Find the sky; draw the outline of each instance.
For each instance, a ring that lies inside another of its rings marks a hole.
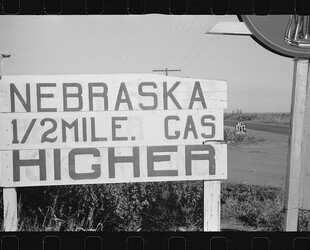
[[[104,74],[153,73],[152,69],[180,69],[180,72],[170,72],[170,76],[187,77],[205,79],[226,80],[228,88],[228,106],[226,113],[240,108],[244,112],[290,112],[292,82],[293,76],[293,59],[280,56],[272,53],[259,45],[250,36],[234,36],[205,34],[212,26],[221,21],[238,21],[237,16],[232,15],[220,16],[207,15],[199,16],[150,14],[152,15],[89,16],[0,16],[0,53],[11,54],[11,58],[4,59],[4,75]]]

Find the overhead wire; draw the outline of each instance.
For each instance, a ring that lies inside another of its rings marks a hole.
[[[196,61],[199,56],[203,55],[208,46],[215,38],[216,37],[211,37],[213,38],[210,38],[198,52],[199,53],[196,53],[193,59],[185,66],[184,67],[184,71],[188,69],[189,69],[190,66],[192,66],[192,64]]]
[[[180,63],[178,65],[179,69],[188,58],[194,50],[200,46],[201,45],[199,44],[204,42],[205,33],[204,33],[200,35],[195,41],[190,48],[185,54],[184,52],[184,55],[180,61]],[[213,19],[209,19],[206,25],[207,27],[209,24],[212,20]]]
[[[199,56],[203,55],[206,49],[208,48],[209,44],[217,38],[216,36],[206,36],[206,39],[202,41],[204,41],[203,46],[197,51],[198,52],[192,55],[194,55],[190,61],[188,63],[184,65],[184,71],[185,71],[197,60]],[[222,18],[220,17],[221,18],[217,18],[212,22],[211,26],[212,26],[220,20],[217,20]]]
[[[171,37],[164,53],[163,58],[167,55],[166,60],[166,67],[170,67],[169,63],[171,62],[171,56],[173,61],[177,59],[177,55],[184,55],[178,58],[179,62],[178,64],[178,68],[183,67],[182,72],[190,68],[194,62],[198,59],[200,55],[203,55],[208,46],[215,38],[215,36],[206,36],[205,33],[201,34],[195,41],[190,48],[186,53],[180,53],[179,48],[182,47],[182,42],[183,38],[187,37],[188,34],[191,30],[197,18],[196,16],[192,19],[189,25],[187,25],[190,20],[190,16],[186,16],[186,18],[180,18],[178,22],[173,34]],[[223,18],[216,15],[214,19],[209,19],[206,25],[207,28],[213,25]]]
[[[181,34],[179,41],[174,48],[173,52],[174,56],[173,58],[175,62],[177,58],[175,57],[182,55],[182,52],[179,52],[180,48],[181,48],[185,38],[190,36],[188,36],[189,33],[192,29],[193,25],[197,18],[197,16],[194,16],[191,21],[189,25],[187,27],[184,33],[183,31],[183,34]],[[188,16],[189,19],[188,20],[192,17]]]
[[[173,33],[173,34],[170,39],[167,47],[166,48],[165,52],[164,52],[163,56],[167,55],[168,52],[171,47],[171,45],[174,43],[172,43],[175,39],[176,38],[176,34],[177,34],[181,26],[181,23],[183,23],[182,18],[180,18],[177,24],[177,26]]]
[[[176,46],[173,46],[171,50],[169,50],[168,55],[167,64],[169,64],[171,60],[172,55],[174,54],[175,48],[180,41],[180,37],[182,36],[182,33],[189,19],[189,16],[185,16],[185,20],[182,25],[182,27],[181,27],[179,32],[178,33],[174,43],[171,44]]]

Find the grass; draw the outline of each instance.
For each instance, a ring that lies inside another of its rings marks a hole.
[[[25,231],[203,231],[203,181],[198,181],[179,182],[143,183],[70,186],[31,188],[18,189],[19,204],[18,208],[19,218],[18,231]],[[235,223],[239,225],[237,230],[272,231],[283,231],[284,205],[284,194],[282,189],[274,187],[248,185],[250,184],[226,183],[221,184],[221,221],[233,221],[225,225],[225,230],[236,230]],[[298,231],[310,231],[310,211],[299,211]],[[1,213],[3,213],[2,202],[1,200]]]
[[[264,123],[282,125],[289,125],[290,121],[290,113],[241,113],[243,114],[237,113],[225,113],[224,118],[225,120],[238,121],[249,121],[253,122]]]
[[[248,133],[249,132],[243,133],[236,133],[235,131],[228,128],[225,128],[224,131],[224,139],[226,143],[229,143],[233,145],[248,144],[255,144],[261,142],[265,141],[264,140],[256,137],[256,136],[253,135]]]
[[[225,183],[222,187],[222,216],[226,216],[235,218],[244,225],[258,231],[283,231],[284,202],[284,194],[282,190],[278,188],[265,186],[264,187],[245,184],[229,184]]]

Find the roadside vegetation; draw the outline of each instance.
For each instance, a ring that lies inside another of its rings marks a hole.
[[[289,125],[290,121],[290,113],[247,113],[234,112],[230,113],[226,113],[224,114],[224,118],[225,120],[234,121],[241,121],[245,122],[247,121],[260,123],[264,123],[282,125]]]
[[[228,144],[234,145],[247,144],[256,144],[264,141],[264,140],[253,135],[247,132],[245,133],[238,133],[233,129],[228,128],[224,128],[224,141]]]
[[[70,186],[23,188],[18,189],[19,205],[18,209],[19,231],[203,231],[203,181],[187,181],[185,182],[172,182],[117,184]],[[281,188],[224,182],[221,186],[221,219],[224,231],[283,231],[284,204],[284,194]],[[300,211],[298,229],[300,231],[310,231],[310,211]],[[0,209],[2,218],[3,208],[1,200]]]

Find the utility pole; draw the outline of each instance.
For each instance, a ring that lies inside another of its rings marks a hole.
[[[166,76],[168,76],[168,72],[177,71],[182,71],[179,69],[171,69],[165,68],[167,69],[162,69],[158,70],[158,69],[153,70],[153,72],[166,72]]]

